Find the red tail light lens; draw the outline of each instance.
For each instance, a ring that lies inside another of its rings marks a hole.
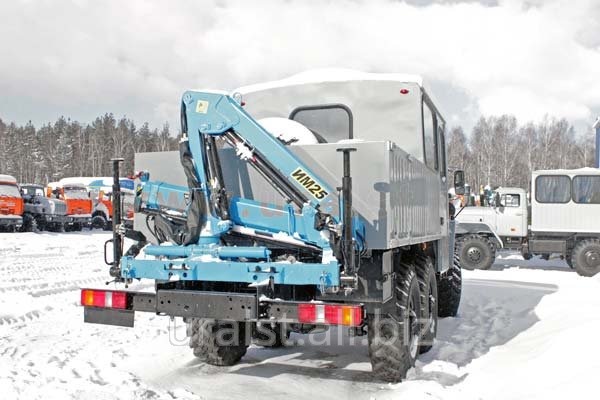
[[[125,309],[127,304],[127,297],[125,292],[112,292],[112,308]]]
[[[109,291],[87,289],[83,289],[81,292],[81,305],[95,307],[108,308],[127,309],[127,292]]]
[[[316,305],[314,304],[299,304],[298,307],[298,318],[299,322],[304,323],[313,323],[316,319]]]

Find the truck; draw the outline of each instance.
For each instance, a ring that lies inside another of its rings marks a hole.
[[[23,231],[30,231],[45,230],[59,232],[64,231],[65,225],[68,221],[67,212],[67,206],[65,201],[54,198],[50,198],[45,196],[44,186],[37,184],[21,184],[20,189],[24,203],[23,226]]]
[[[458,223],[456,230],[456,239],[459,246],[459,256],[461,260],[461,266],[465,269],[490,269],[495,259],[497,250],[506,249],[521,249],[526,242],[528,231],[528,207],[527,194],[524,189],[513,187],[499,187],[494,192],[493,200],[489,206],[467,206],[457,210],[456,219]]]
[[[496,192],[494,201],[490,207],[467,207],[457,215],[458,224],[456,231],[461,231],[461,226],[470,226],[484,223],[493,231],[494,241],[490,239],[491,235],[490,231],[474,232],[469,235],[457,238],[460,257],[464,268],[489,268],[497,245],[520,250],[524,258],[528,259],[535,255],[546,258],[551,254],[557,254],[582,276],[592,276],[600,272],[600,227],[598,223],[600,216],[600,170],[596,168],[537,170],[532,173],[531,186],[531,207],[527,206],[527,196],[525,190],[517,188],[499,188]],[[472,257],[479,252],[484,255],[480,258]],[[493,249],[486,253],[486,245]],[[532,222],[528,227],[529,216]]]
[[[70,183],[50,182],[46,188],[46,193],[47,197],[62,200],[66,203],[67,211],[64,226],[64,231],[80,231],[85,227],[91,227],[91,223],[92,201],[89,196],[86,186],[80,183]]]
[[[12,232],[20,230],[23,224],[23,214],[24,206],[22,198],[18,188],[17,181],[13,176],[7,175],[0,175],[0,230]]]
[[[449,213],[448,193],[449,179],[446,164],[445,122],[420,76],[338,71],[302,74],[283,81],[241,88],[234,92],[188,90],[183,95],[181,105],[182,136],[179,152],[136,154],[135,170],[145,171],[135,201],[134,227],[131,231],[113,223],[113,238],[105,244],[105,258],[114,281],[125,284],[142,278],[155,281],[155,292],[142,292],[119,287],[112,289],[81,288],[84,322],[133,327],[135,312],[148,312],[171,317],[183,317],[193,354],[207,364],[223,366],[239,363],[252,340],[265,348],[285,345],[291,332],[304,334],[335,326],[359,337],[366,334],[373,373],[383,381],[401,381],[420,354],[431,349],[438,327],[438,317],[457,316],[461,293],[461,270],[454,251],[453,221]],[[114,221],[120,221],[119,160],[114,160]],[[463,191],[464,176],[460,170],[453,177],[457,192]],[[136,241],[123,255],[123,236]]]
[[[105,230],[112,230],[112,216],[113,212],[112,201],[112,186],[113,182],[112,178],[102,178],[90,182],[87,186],[93,202],[92,217],[92,227]],[[133,218],[134,188],[134,180],[126,178],[120,178],[121,196],[121,207],[123,211],[125,223],[133,225]]]

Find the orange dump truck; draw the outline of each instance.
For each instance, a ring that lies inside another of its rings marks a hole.
[[[22,227],[23,221],[24,203],[15,178],[9,175],[0,175],[0,230],[7,231],[13,231],[18,230]]]
[[[66,184],[54,183],[50,183],[47,187],[47,197],[53,197],[65,201],[67,207],[65,227],[65,231],[81,231],[83,227],[91,227],[92,211],[93,205],[86,187],[82,184],[70,183]]]

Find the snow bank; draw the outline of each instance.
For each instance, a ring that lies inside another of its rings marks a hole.
[[[130,329],[83,323],[83,312],[79,305],[79,287],[107,287],[108,271],[102,260],[102,244],[111,236],[108,232],[55,234],[0,234],[0,314],[0,392],[3,399],[261,399],[265,397],[293,399],[503,399],[577,399],[596,398],[600,368],[596,338],[600,329],[600,276],[591,279],[580,277],[558,259],[524,261],[516,254],[504,254],[489,271],[464,271],[464,293],[458,317],[440,320],[438,336],[431,351],[421,357],[405,382],[393,385],[375,381],[371,376],[365,337],[348,337],[342,328],[313,335],[291,335],[291,346],[281,349],[266,349],[252,346],[240,364],[224,368],[204,365],[195,358],[188,347],[183,322],[148,314],[136,314],[136,326]],[[134,284],[135,289],[152,290],[152,281]]]

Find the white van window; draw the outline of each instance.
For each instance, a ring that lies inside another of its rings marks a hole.
[[[566,203],[570,201],[571,197],[571,181],[568,176],[552,175],[543,175],[536,178],[536,192],[535,197],[537,202],[542,203]]]
[[[577,203],[592,204],[600,204],[600,176],[577,176],[573,178],[573,201]]]

